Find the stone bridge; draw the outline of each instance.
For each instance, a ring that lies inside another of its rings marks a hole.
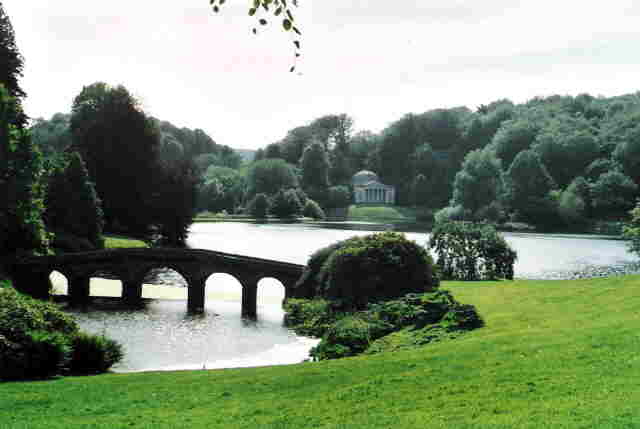
[[[122,281],[122,298],[129,303],[139,303],[142,298],[142,287],[145,276],[153,269],[162,268],[170,268],[182,275],[188,284],[188,311],[193,312],[203,312],[205,300],[205,286],[207,278],[213,273],[226,273],[235,277],[242,286],[242,316],[256,318],[257,284],[263,278],[270,277],[279,280],[285,287],[285,299],[290,296],[296,282],[303,272],[304,266],[295,264],[199,249],[184,249],[159,248],[155,249],[117,249],[36,257],[26,257],[15,260],[8,265],[15,288],[36,298],[45,299],[49,297],[49,276],[54,271],[58,271],[68,279],[68,295],[72,305],[86,305],[89,301],[89,282],[91,277],[96,277],[102,273],[106,273]]]

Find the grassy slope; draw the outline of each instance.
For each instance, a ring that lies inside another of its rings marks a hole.
[[[105,234],[105,248],[109,249],[120,248],[143,248],[148,246],[144,241],[124,236],[112,234]]]
[[[616,278],[573,281],[524,281],[497,283],[444,283],[461,302],[476,304],[488,325],[457,340],[408,351],[286,367],[209,371],[109,375],[84,378],[68,378],[44,382],[0,384],[0,428],[71,428],[80,427],[113,428],[127,427],[180,428],[218,427],[231,428],[419,428],[515,428],[640,428],[640,275]]]
[[[411,207],[391,206],[357,205],[350,205],[347,217],[348,220],[367,221],[399,221],[416,222],[416,209]]]

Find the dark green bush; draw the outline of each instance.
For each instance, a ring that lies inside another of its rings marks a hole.
[[[388,347],[382,339],[406,329],[409,331],[401,335],[405,346],[416,346],[443,339],[455,337],[464,331],[481,327],[483,323],[474,306],[459,304],[448,291],[438,289],[430,293],[418,294],[409,294],[397,299],[369,304],[365,310],[347,313],[336,311],[334,303],[324,300],[290,300],[285,307],[287,324],[299,334],[321,337],[321,342],[310,352],[314,359],[321,360],[352,356],[365,352],[375,352],[384,351]],[[375,343],[373,351],[368,348]]]
[[[102,335],[97,335],[79,332],[73,339],[70,367],[70,372],[77,374],[91,374],[105,372],[124,357],[122,346],[117,342]]]
[[[516,253],[497,232],[493,226],[486,224],[477,224],[466,222],[438,222],[433,228],[429,242],[429,247],[437,252],[437,264],[443,279],[477,280],[513,279],[513,266],[517,257]]]
[[[310,257],[305,271],[297,284],[293,293],[294,297],[309,299],[315,297],[330,299],[337,308],[348,309],[352,308],[363,309],[368,302],[395,298],[413,292],[421,293],[438,287],[438,278],[434,270],[432,258],[425,249],[414,242],[406,239],[403,233],[385,232],[359,237],[353,237],[333,244],[317,251]]]
[[[299,216],[302,212],[303,207],[299,199],[295,189],[291,189],[285,190],[281,189],[273,198],[271,203],[270,210],[271,214],[279,218],[290,218]]]
[[[13,380],[44,378],[59,374],[67,367],[70,350],[70,342],[68,336],[60,332],[50,332],[42,330],[22,332],[17,339],[12,340],[0,334],[0,379]]]
[[[310,300],[302,299],[290,299],[285,302],[284,308],[286,313],[284,320],[285,326],[293,327],[299,335],[318,337],[322,337],[330,326],[338,318],[342,316],[338,313],[334,312],[329,302],[322,299],[314,299]]]
[[[58,308],[55,304],[37,300],[21,294],[11,287],[0,288],[0,379],[22,379],[43,378],[62,373],[69,369],[76,373],[92,373],[105,371],[122,358],[122,347],[114,341],[104,337],[80,333],[77,325],[73,318]]]
[[[374,328],[371,323],[358,315],[350,315],[340,319],[330,326],[322,340],[318,345],[311,350],[310,355],[319,360],[334,359],[344,357],[354,356],[363,352],[368,346],[372,340]]]
[[[392,299],[411,293],[420,293],[434,289],[439,284],[434,270],[432,258],[423,247],[405,238],[403,233],[386,232],[352,239],[344,246],[334,251],[329,257],[322,268],[326,273],[324,296],[341,304],[346,309],[364,309],[369,302]]]
[[[269,206],[268,198],[265,194],[261,193],[255,196],[249,203],[247,207],[248,213],[255,218],[260,219],[266,218]]]
[[[315,219],[324,219],[326,216],[324,212],[317,202],[308,198],[303,210],[303,216]]]

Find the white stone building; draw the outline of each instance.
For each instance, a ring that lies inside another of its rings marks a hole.
[[[352,183],[354,191],[355,204],[365,204],[369,203],[382,204],[395,204],[395,187],[393,186],[383,184],[375,173],[365,170],[363,170],[355,174],[352,179]]]

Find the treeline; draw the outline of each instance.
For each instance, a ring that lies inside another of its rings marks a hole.
[[[41,149],[52,171],[64,170],[71,154],[77,154],[86,164],[89,180],[94,183],[104,216],[105,230],[113,232],[121,232],[148,237],[156,236],[173,245],[183,243],[195,212],[201,175],[211,165],[238,168],[243,160],[231,148],[218,144],[201,129],[180,128],[166,121],[162,121],[146,115],[130,92],[123,86],[113,87],[101,82],[86,86],[75,99],[70,114],[57,113],[48,120],[41,118],[35,120],[30,130],[36,146]],[[66,198],[68,193],[58,193],[56,187],[50,187],[50,202],[74,207]],[[83,225],[86,219],[75,219]],[[60,225],[53,223],[52,227],[57,230]],[[63,231],[70,230],[64,225]]]
[[[571,226],[594,219],[618,219],[626,216],[640,194],[640,94],[635,94],[606,98],[583,94],[578,96],[554,96],[534,99],[517,105],[508,100],[499,100],[472,111],[465,107],[432,110],[419,114],[407,114],[378,133],[365,131],[353,132],[353,120],[345,115],[328,115],[289,131],[283,139],[257,151],[252,169],[278,159],[287,164],[298,180],[276,186],[299,187],[322,202],[331,187],[348,185],[353,174],[362,169],[375,171],[384,183],[396,186],[398,204],[422,207],[426,217],[470,220],[519,221],[550,227]],[[252,189],[261,186],[255,179],[246,189],[249,197]],[[276,188],[268,188],[265,192],[273,193]]]

